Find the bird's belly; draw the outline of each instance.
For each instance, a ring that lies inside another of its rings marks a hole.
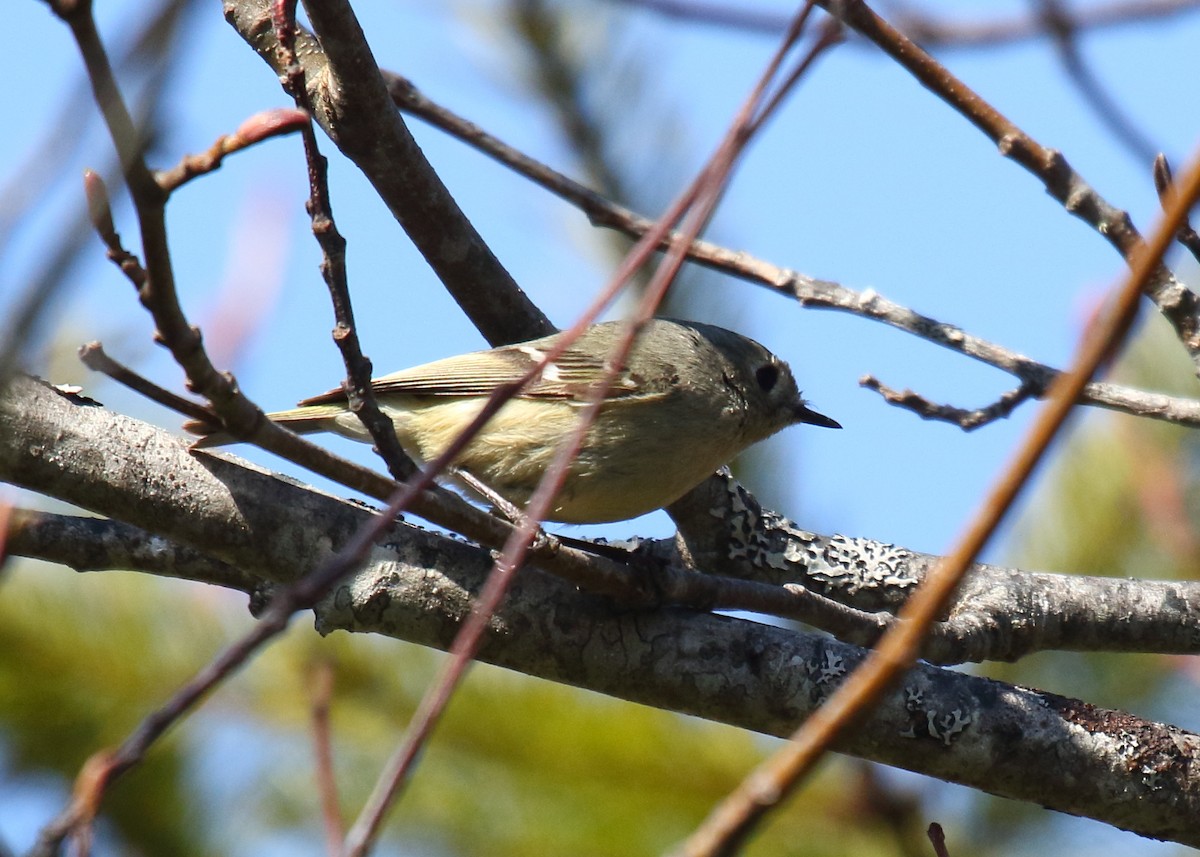
[[[628,431],[628,415],[619,406],[604,408],[588,434],[546,519],[566,523],[601,523],[632,518],[671,503],[737,453],[737,443],[715,424],[703,439],[684,442],[660,426],[649,432]],[[453,466],[466,471],[521,508],[526,505],[561,446],[576,425],[582,408],[563,402],[516,399],[506,404],[456,457]],[[477,400],[436,400],[392,414],[402,444],[425,462],[436,458],[482,408]]]

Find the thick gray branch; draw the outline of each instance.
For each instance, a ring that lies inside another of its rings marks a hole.
[[[263,584],[260,579],[194,549],[181,546],[159,535],[107,518],[83,517],[15,509],[10,514],[4,548],[11,555],[40,559],[64,565],[81,572],[123,569],[212,584],[253,594]]]
[[[964,579],[953,607],[927,642],[921,656],[935,663],[1017,659],[1037,651],[1060,650],[1200,654],[1200,582],[1143,580],[1039,573],[976,563]],[[678,548],[691,564],[711,573],[781,585],[801,585],[820,595],[861,610],[895,612],[940,558],[864,538],[811,533],[775,512],[764,508],[725,471],[705,482],[676,505],[691,504],[691,515],[681,515]],[[709,523],[699,527],[688,527],[686,521],[702,520],[701,511]]]
[[[1110,823],[1149,836],[1200,845],[1194,819],[1200,810],[1200,775],[1190,763],[1200,749],[1200,736],[1073,700],[920,665],[840,749],[852,754]],[[290,580],[343,541],[372,512],[229,458],[189,453],[179,438],[28,379],[15,380],[0,405],[0,478],[114,517],[163,537],[215,558],[265,582]],[[826,697],[832,687],[863,656],[863,650],[818,636],[732,618],[677,609],[628,611],[534,570],[524,570],[511,598],[495,619],[481,657],[499,665],[658,707],[687,712],[771,734],[786,735]],[[318,607],[318,628],[378,632],[432,646],[446,647],[492,562],[483,549],[398,523],[364,569]],[[145,544],[149,538],[115,526],[106,537],[125,534]],[[167,542],[154,542],[156,552],[169,551]]]

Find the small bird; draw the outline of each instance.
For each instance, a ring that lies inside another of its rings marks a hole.
[[[678,320],[652,319],[646,324],[608,390],[547,519],[574,524],[622,521],[670,504],[752,444],[798,422],[838,429],[839,423],[807,407],[787,364],[755,341],[720,327]],[[530,384],[498,411],[453,462],[453,468],[516,506],[524,507],[588,400],[590,390],[602,378],[625,323],[607,322],[590,326]],[[374,379],[371,384],[381,410],[392,419],[401,445],[418,463],[435,459],[474,417],[497,386],[519,380],[534,365],[543,363],[562,333],[522,343],[446,358]],[[329,431],[368,444],[372,440],[357,416],[349,411],[346,393],[338,389],[301,401],[296,409],[269,414],[269,418],[301,434]],[[194,444],[200,448],[231,442],[228,436],[211,435]],[[192,422],[184,427],[199,434],[212,433],[212,427]]]

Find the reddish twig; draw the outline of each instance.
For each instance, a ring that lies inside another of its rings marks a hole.
[[[145,286],[148,277],[139,259],[125,248],[115,227],[112,215],[110,199],[105,182],[97,172],[86,168],[83,175],[85,196],[89,218],[93,227],[105,245],[107,258],[114,263],[139,291]]]
[[[0,571],[2,571],[7,561],[9,555],[8,536],[10,521],[13,510],[12,505],[6,498],[0,498]]]
[[[232,134],[219,136],[209,149],[199,154],[184,156],[178,165],[168,170],[157,171],[156,179],[165,192],[171,193],[196,177],[212,172],[219,168],[227,156],[270,138],[298,132],[311,125],[308,113],[299,110],[278,108],[261,112],[252,116],[244,122]]]
[[[678,853],[693,857],[732,854],[768,812],[790,794],[828,748],[874,705],[891,683],[913,664],[927,630],[948,605],[968,567],[996,528],[1061,428],[1090,377],[1117,341],[1128,332],[1146,283],[1160,265],[1162,257],[1200,193],[1200,157],[1195,158],[1145,251],[1135,254],[1132,265],[1102,321],[1081,343],[1072,369],[1057,380],[1024,443],[980,507],[955,549],[941,560],[900,611],[898,622],[887,632],[862,665],[851,674],[795,734],[789,744],[750,775],[723,803],[719,804]]]
[[[328,857],[339,857],[345,829],[340,807],[333,759],[330,709],[334,684],[334,668],[327,659],[313,664],[310,673],[311,713],[312,733],[317,783]]]
[[[123,102],[87,2],[58,1],[51,6],[72,31],[109,130],[120,157],[141,230],[145,268],[120,246],[103,183],[94,174],[85,177],[90,209],[98,231],[138,289],[139,298],[156,322],[156,340],[168,348],[187,375],[189,386],[207,397],[221,420],[233,433],[252,437],[266,448],[316,464],[318,468],[339,472],[377,496],[390,496],[389,509],[362,529],[341,552],[274,597],[263,618],[252,631],[220,655],[162,707],[150,715],[116,751],[97,759],[103,776],[85,778],[90,787],[42,831],[36,853],[52,854],[72,831],[86,831],[108,784],[138,763],[156,740],[265,643],[285,628],[292,613],[312,604],[363,558],[371,545],[399,512],[413,504],[442,510],[466,525],[461,530],[494,542],[510,529],[459,499],[442,494],[425,495],[434,478],[471,438],[469,433],[409,484],[396,491],[393,483],[365,470],[353,468],[264,419],[262,412],[240,393],[231,376],[219,374],[205,353],[199,331],[188,323],[178,302],[165,225],[167,194],[142,159],[131,118]],[[613,575],[615,564],[589,557],[584,564],[603,571],[608,586],[635,592],[638,587],[622,569]],[[546,565],[560,564],[556,559],[576,554],[547,540],[539,554],[552,558]],[[470,429],[475,431],[491,413],[485,408]]]
[[[940,824],[934,822],[929,825],[927,831],[927,835],[932,845],[935,857],[949,857],[949,852],[946,846],[944,832]]]

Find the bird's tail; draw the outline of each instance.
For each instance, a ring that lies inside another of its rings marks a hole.
[[[299,434],[306,434],[330,430],[335,418],[345,412],[345,407],[336,405],[314,405],[266,414],[267,418]],[[183,430],[200,437],[192,444],[191,449],[205,449],[237,443],[239,440],[212,423],[191,419],[183,424]]]

